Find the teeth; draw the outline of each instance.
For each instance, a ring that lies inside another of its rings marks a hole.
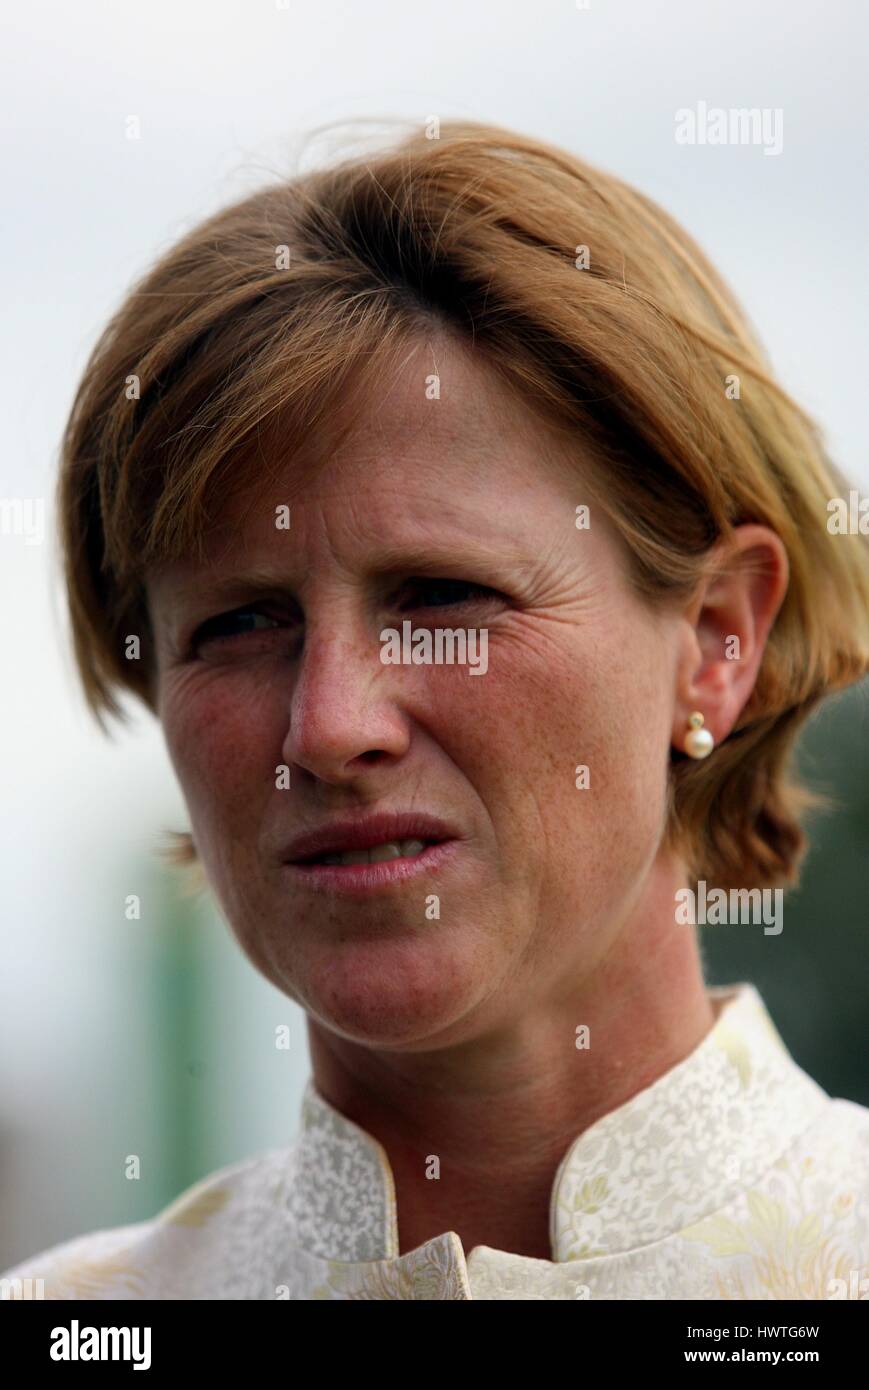
[[[370,862],[379,862],[400,857],[402,852],[400,842],[388,842],[381,845],[372,847],[367,853],[369,857]]]
[[[417,857],[425,847],[425,842],[417,839],[407,839],[405,840],[388,842],[365,849],[348,851],[326,855],[318,862],[337,865],[348,865],[380,862],[401,857]]]
[[[403,857],[415,857],[423,851],[426,847],[426,842],[416,839],[408,839],[400,842]]]

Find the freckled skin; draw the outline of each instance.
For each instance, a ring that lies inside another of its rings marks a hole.
[[[290,465],[285,486],[226,514],[231,546],[212,546],[214,572],[273,564],[302,610],[291,629],[233,635],[231,658],[211,645],[201,661],[174,660],[161,646],[160,713],[209,879],[242,946],[259,969],[309,1011],[349,1037],[408,1047],[455,1042],[498,1027],[518,1007],[545,1000],[569,971],[574,980],[593,969],[612,941],[662,834],[675,641],[627,589],[615,534],[598,508],[589,530],[576,530],[575,506],[588,500],[580,469],[479,363],[456,354],[440,402],[424,399],[424,362],[416,359],[346,448],[300,487]],[[290,834],[359,805],[439,812],[456,822],[468,840],[456,864],[430,881],[398,887],[365,902],[338,901],[293,887],[275,852]],[[505,599],[398,611],[375,570],[383,541],[439,546],[455,560],[447,575],[498,589]],[[379,631],[409,616],[416,626],[486,626],[489,670],[476,678],[460,666],[385,666],[379,661]],[[149,590],[158,625],[186,617],[183,583],[196,566],[177,565],[153,578]],[[290,531],[273,527],[274,507],[293,495]],[[582,762],[591,768],[591,790],[576,790],[573,769]],[[291,768],[291,790],[275,789],[275,767],[284,762]],[[440,893],[440,921],[426,920],[425,894]],[[197,620],[223,610],[205,603]]]
[[[549,1258],[548,1202],[556,1166],[575,1135],[686,1056],[713,1024],[693,928],[675,923],[674,892],[686,882],[684,867],[662,848],[670,751],[699,707],[717,741],[726,736],[753,688],[766,637],[786,587],[788,563],[779,539],[760,525],[738,527],[738,553],[764,559],[764,580],[740,565],[704,585],[686,610],[653,610],[631,592],[621,541],[599,506],[592,505],[590,530],[576,530],[575,508],[590,501],[582,439],[569,444],[541,424],[477,355],[450,339],[436,344],[441,400],[425,399],[432,346],[422,340],[340,447],[289,459],[277,486],[265,482],[227,508],[208,541],[208,564],[177,563],[148,576],[148,596],[158,649],[158,709],[207,877],[243,950],[261,973],[307,1010],[313,1074],[322,1095],[384,1145],[394,1175],[402,1252],[449,1228],[464,1241]],[[365,900],[331,898],[295,884],[278,853],[292,836],[364,807],[438,814],[458,827],[464,842],[449,866]],[[475,678],[465,666],[382,665],[379,633],[409,618],[416,627],[486,627],[489,671]],[[188,645],[205,620],[257,602],[259,629]],[[438,604],[420,576],[485,586],[495,594],[462,593],[462,603]],[[269,601],[247,588],[217,595],[215,585],[251,571],[269,574]],[[741,662],[722,659],[727,634],[741,638]],[[425,1155],[442,1159],[441,1181],[425,1181]],[[275,507],[291,504],[291,529],[275,529]],[[591,1049],[574,1047],[579,1024],[590,1027]],[[440,919],[425,917],[429,893],[440,895]],[[291,769],[290,790],[275,787],[277,766]],[[590,768],[590,789],[574,786],[579,763]],[[389,563],[413,550],[423,555],[386,574]]]

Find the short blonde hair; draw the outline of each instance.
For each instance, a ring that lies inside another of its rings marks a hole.
[[[449,122],[435,140],[417,132],[393,146],[275,183],[210,217],[171,248],[129,293],[93,348],[64,434],[58,500],[72,636],[86,699],[96,718],[125,717],[116,692],[126,688],[154,709],[155,663],[143,583],[148,567],[198,550],[221,504],[278,462],[267,441],[279,420],[283,460],[361,384],[376,380],[426,325],[452,328],[541,414],[599,462],[600,501],[624,538],[634,586],[651,603],[687,599],[699,580],[711,544],[747,520],[771,526],[787,549],[791,577],[750,699],[730,735],[702,764],[673,754],[667,836],[694,873],[722,887],[795,883],[807,841],[798,816],[819,798],[793,781],[790,764],[796,733],[823,695],[857,681],[869,668],[869,547],[866,536],[830,534],[827,503],[848,485],[826,455],[818,428],[774,381],[763,353],[727,287],[690,237],[645,195],[556,147],[486,124]],[[125,637],[141,635],[141,660],[126,660]],[[178,858],[196,861],[188,835]]]

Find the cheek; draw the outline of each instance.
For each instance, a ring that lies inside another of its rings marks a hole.
[[[255,829],[258,822],[249,820],[251,808],[264,803],[273,789],[285,731],[280,722],[280,707],[271,696],[266,685],[224,674],[198,673],[194,679],[183,675],[165,687],[162,705],[162,723],[169,753],[194,823],[194,833],[203,831],[211,822],[223,825],[247,822],[249,831]]]
[[[669,733],[671,718],[665,655],[645,631],[636,631],[610,646],[603,641],[595,651],[595,660],[578,688],[574,737],[579,752],[575,763],[587,766],[587,787],[574,788],[563,798],[564,823],[574,830],[569,853],[585,865],[591,878],[612,898],[615,884],[621,884],[627,896],[650,867],[666,826]],[[606,908],[605,898],[597,906]]]
[[[550,804],[558,817],[577,796],[574,771],[580,763],[589,766],[593,785],[614,787],[613,759],[624,740],[618,726],[621,695],[606,651],[591,635],[551,641],[515,641],[492,653],[487,674],[438,691],[437,719],[446,741],[455,749],[460,742],[463,766],[472,765],[485,785],[500,788],[492,810],[533,793],[542,807]]]
[[[586,885],[621,864],[626,873],[641,869],[658,844],[664,824],[670,717],[665,649],[644,626],[626,631],[622,614],[620,625],[602,623],[586,630],[564,628],[558,640],[514,642],[504,653],[494,652],[487,676],[466,683],[480,688],[464,698],[457,724],[503,848],[511,846],[513,864],[534,862],[544,893],[580,879]],[[582,768],[587,768],[587,787],[582,784]]]

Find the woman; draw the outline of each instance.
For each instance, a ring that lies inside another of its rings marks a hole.
[[[790,1058],[754,986],[706,988],[686,893],[748,894],[795,883],[806,841],[798,819],[810,796],[788,778],[797,730],[822,697],[861,678],[869,666],[869,561],[865,537],[828,529],[829,503],[848,494],[812,423],[776,384],[734,300],[691,239],[648,198],[564,152],[491,126],[453,124],[388,150],[259,191],[196,228],[138,284],[104,333],[87,368],[66,434],[59,496],[75,653],[96,716],[120,715],[119,689],[133,690],[159,718],[192,818],[184,856],[201,869],[249,961],[307,1012],[312,1066],[296,1144],[214,1173],[150,1221],[65,1242],[6,1275],[43,1280],[47,1298],[827,1299],[869,1262],[869,1111],[830,1096]]]

